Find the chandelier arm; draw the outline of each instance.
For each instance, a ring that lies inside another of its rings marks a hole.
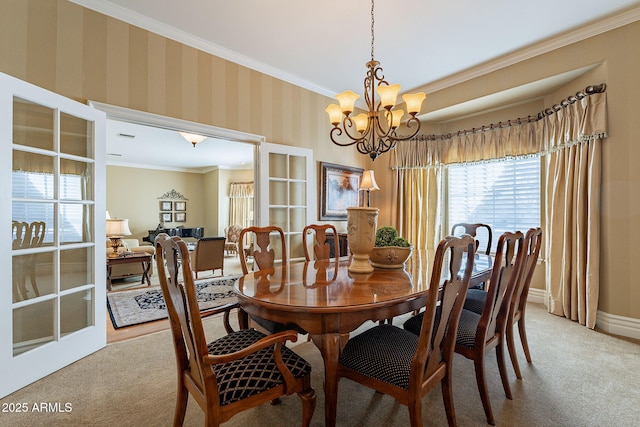
[[[353,141],[345,143],[340,142],[334,137],[336,136],[338,137],[342,135],[343,132],[341,128],[337,125],[330,131],[330,138],[333,143],[340,146],[349,146],[354,144],[358,142],[357,141]]]
[[[390,135],[389,138],[395,141],[401,141],[410,139],[416,136],[420,129],[420,122],[417,117],[413,116],[406,122],[406,128],[411,129],[415,123],[417,125],[414,131],[408,135],[398,136],[396,132],[393,132],[393,135]]]
[[[392,134],[393,129],[389,126],[383,127],[382,122],[378,113],[376,124],[377,133],[380,138],[385,138]],[[389,123],[390,119],[391,112],[387,109],[383,109],[382,113],[385,120]]]
[[[349,128],[354,128],[354,124],[350,117],[343,117],[342,127],[336,125],[332,130],[330,134],[331,139],[336,145],[343,146],[349,146],[357,143],[365,139],[367,135],[367,132],[365,132],[359,137],[350,133]],[[339,142],[334,138],[334,134],[339,137],[344,133],[352,141],[348,142]]]

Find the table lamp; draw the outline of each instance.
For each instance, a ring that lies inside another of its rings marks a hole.
[[[365,207],[370,207],[370,192],[373,191],[380,190],[376,182],[373,170],[364,170],[362,178],[361,183],[358,190],[362,190],[366,191],[366,203]]]
[[[107,219],[106,222],[106,236],[110,239],[111,247],[113,251],[109,256],[112,257],[118,257],[117,249],[121,244],[121,237],[132,234],[129,228],[128,223],[128,219]]]

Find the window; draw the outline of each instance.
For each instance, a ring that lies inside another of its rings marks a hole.
[[[529,157],[470,164],[459,164],[448,166],[448,195],[447,199],[448,233],[452,225],[460,222],[489,224],[492,228],[493,234],[492,251],[496,248],[498,237],[506,231],[521,230],[524,234],[529,228],[540,226],[540,159],[536,157]]]
[[[15,201],[12,206],[12,217],[29,223],[35,221],[44,221],[47,225],[44,241],[45,244],[52,244],[54,240],[54,204],[52,200],[54,192],[54,174],[14,171],[12,175],[13,196],[17,198],[30,201]],[[64,203],[59,205],[60,213],[60,242],[67,243],[82,242],[82,231],[83,205],[79,204]],[[82,178],[78,175],[63,174],[60,178],[60,198],[68,200],[81,200]]]

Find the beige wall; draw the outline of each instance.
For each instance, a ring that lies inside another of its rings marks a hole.
[[[142,237],[147,236],[149,230],[155,229],[159,223],[159,198],[168,192],[174,190],[186,197],[186,223],[165,223],[165,227],[205,227],[205,236],[224,236],[224,229],[228,224],[228,213],[229,209],[228,186],[229,182],[244,182],[252,180],[253,170],[212,170],[205,173],[179,172],[173,171],[115,166],[107,166],[107,183],[106,206],[112,217],[128,219],[132,237],[142,241]]]
[[[92,100],[261,135],[271,142],[314,149],[315,160],[370,168],[368,159],[347,148],[337,149],[328,140],[329,125],[323,111],[329,99],[80,7],[64,0],[3,0],[0,4],[0,71],[80,101]],[[631,267],[638,262],[633,245],[639,238],[640,198],[635,195],[640,179],[640,144],[634,143],[640,132],[640,56],[633,50],[640,39],[640,23],[636,22],[428,95],[426,106],[427,111],[446,107],[591,64],[602,64],[587,76],[562,88],[545,98],[540,105],[548,106],[591,84],[606,83],[609,109],[609,137],[603,144],[601,279],[600,310],[616,315],[640,319],[640,290]],[[372,203],[382,209],[381,222],[393,221],[393,186],[384,157],[375,162],[376,175],[383,190],[372,194]],[[510,108],[493,121],[506,120],[522,115]],[[478,117],[478,125],[487,124],[488,117]],[[198,192],[189,185],[188,197]]]

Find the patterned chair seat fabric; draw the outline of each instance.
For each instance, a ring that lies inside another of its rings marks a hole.
[[[383,324],[374,327],[350,339],[347,343],[340,358],[340,364],[371,378],[386,382],[406,390],[409,386],[409,381],[411,362],[416,352],[419,336],[392,325]]]
[[[458,327],[458,331],[456,341],[456,345],[460,345],[469,348],[473,348],[475,343],[476,332],[481,316],[478,314],[463,308]]]
[[[466,299],[465,300],[464,309],[471,311],[478,314],[482,314],[485,304],[487,295],[486,291],[478,289],[470,289],[467,293]]]
[[[243,359],[214,366],[219,388],[221,406],[237,401],[262,392],[282,383],[283,379],[273,359],[274,347],[269,347],[248,356]],[[243,329],[229,334],[208,344],[209,353],[215,355],[227,354],[238,351],[258,341],[267,335],[254,329]],[[282,347],[282,360],[296,378],[309,374],[311,370],[310,364],[287,347]]]
[[[480,315],[469,310],[463,309],[461,315],[457,331],[456,344],[471,348],[474,346],[476,331],[480,319]],[[404,329],[416,335],[419,335],[422,323],[423,313],[419,313],[419,314],[408,319],[403,325]],[[436,315],[436,321],[440,318]]]

